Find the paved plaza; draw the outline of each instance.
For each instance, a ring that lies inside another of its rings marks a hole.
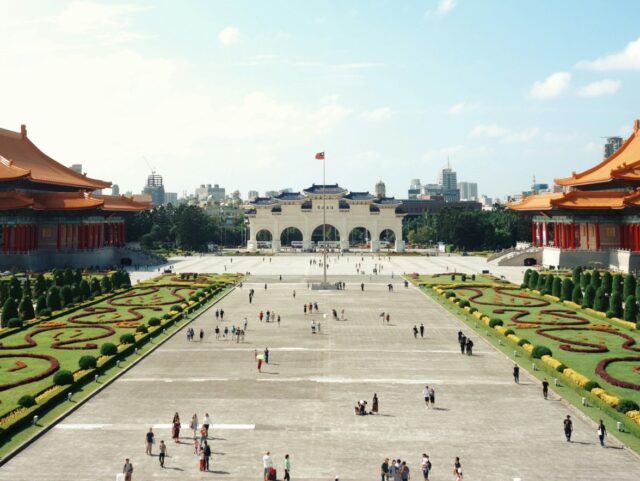
[[[333,262],[328,272],[348,283],[345,291],[318,292],[307,289],[307,280],[321,272],[317,266],[309,266],[309,256],[277,256],[271,261],[256,257],[234,258],[232,270],[229,259],[219,257],[191,258],[174,264],[181,271],[234,270],[253,272],[254,276],[191,324],[194,329],[207,331],[203,342],[187,342],[184,329],[139,364],[0,469],[0,480],[114,480],[126,456],[131,458],[135,468],[133,480],[261,480],[263,453],[270,450],[281,478],[284,453],[291,454],[293,479],[366,481],[379,479],[379,466],[385,457],[407,460],[415,480],[422,479],[419,470],[420,453],[428,452],[434,465],[431,480],[450,480],[454,456],[460,456],[467,480],[637,480],[640,472],[640,460],[611,437],[606,449],[597,444],[595,425],[554,395],[544,402],[538,382],[523,373],[520,386],[512,382],[510,361],[471,332],[475,356],[460,355],[456,332],[466,327],[414,287],[404,288],[399,273],[474,269],[472,258],[437,258],[417,267],[413,258],[393,258],[380,275],[369,278],[370,264],[364,277],[351,269],[356,257]],[[206,411],[213,417],[211,473],[200,472],[186,424],[194,412],[202,419]],[[157,458],[144,455],[144,436],[150,426],[169,446],[165,470],[159,467]],[[250,320],[245,342],[215,340],[214,325],[241,325],[245,316]],[[353,408],[358,399],[370,400],[375,392],[380,399],[380,414],[354,417]],[[170,423],[177,410],[183,422],[180,445],[170,441]],[[568,413],[574,418],[575,443],[565,443],[561,423]],[[436,387],[436,409],[426,409],[421,392],[426,384]],[[268,346],[271,360],[258,374],[253,350],[261,351]],[[268,309],[281,315],[281,324],[258,322],[257,312]],[[423,322],[426,328],[425,339],[413,339],[412,327]],[[336,321],[324,316],[332,308],[345,311],[345,320]],[[303,303],[318,302],[320,312],[304,315]],[[321,323],[320,334],[310,334],[311,319]],[[390,325],[383,325],[379,316],[382,310],[391,314]],[[224,308],[225,322],[216,322],[214,309]],[[257,291],[252,304],[247,301],[250,287]],[[394,292],[388,292],[387,283],[394,283]]]

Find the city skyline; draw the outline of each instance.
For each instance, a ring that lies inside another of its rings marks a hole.
[[[209,178],[230,190],[269,190],[278,185],[304,186],[319,182],[322,168],[312,159],[316,151],[327,152],[327,180],[367,191],[382,177],[389,196],[404,197],[411,177],[429,178],[446,164],[447,158],[465,181],[478,182],[481,194],[503,198],[513,192],[527,189],[533,176],[548,184],[571,169],[587,168],[602,157],[603,137],[628,136],[633,119],[640,116],[633,84],[640,68],[638,31],[632,19],[618,14],[634,4],[620,1],[614,9],[596,1],[558,5],[549,1],[527,6],[499,2],[435,1],[415,2],[352,2],[347,9],[336,0],[302,7],[288,2],[191,2],[192,8],[179,8],[169,2],[0,2],[0,25],[10,48],[0,49],[0,59],[11,74],[3,79],[0,127],[15,130],[25,122],[33,139],[64,165],[81,164],[97,178],[112,178],[125,191],[137,192],[149,172],[146,159],[164,177],[167,190],[181,193]]]

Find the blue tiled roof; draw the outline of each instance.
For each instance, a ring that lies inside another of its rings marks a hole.
[[[291,200],[301,200],[305,199],[305,196],[304,196],[298,192],[283,192],[273,198],[280,200],[286,201]]]
[[[377,198],[374,202],[374,203],[382,205],[392,205],[401,204],[401,200],[397,200],[393,197],[386,197],[382,198]]]
[[[245,215],[252,215],[257,213],[256,209],[245,209],[244,211]]]
[[[345,189],[341,188],[337,183],[336,184],[318,185],[314,184],[310,187],[304,190],[305,193],[314,194],[323,194],[323,192],[330,195],[335,194],[340,194],[345,192]]]
[[[345,199],[354,200],[369,200],[376,199],[374,198],[376,197],[368,192],[353,192],[353,191],[348,193],[348,194],[344,196]]]
[[[270,197],[256,197],[252,202],[251,200],[251,204],[256,205],[269,205],[275,203],[275,201]]]

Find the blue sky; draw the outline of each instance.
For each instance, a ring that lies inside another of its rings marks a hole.
[[[479,192],[494,197],[529,188],[533,174],[542,183],[586,168],[601,160],[603,136],[629,134],[634,118],[639,117],[640,33],[634,14],[635,2],[576,1],[380,0],[356,1],[161,1],[57,2],[0,0],[0,27],[4,40],[0,53],[3,74],[0,78],[0,127],[16,130],[26,122],[30,137],[49,154],[66,164],[81,163],[91,176],[112,180],[124,190],[140,191],[149,169],[145,160],[164,176],[167,190],[182,193],[201,183],[218,183],[231,190],[302,188],[321,180],[321,164],[312,158],[317,150],[327,153],[327,180],[354,190],[371,190],[378,179],[386,181],[388,193],[403,198],[412,178],[434,183],[448,156],[460,180],[479,182]]]

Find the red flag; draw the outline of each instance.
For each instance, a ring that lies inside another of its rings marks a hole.
[[[325,153],[323,152],[319,152],[321,153],[316,153],[315,158],[317,160],[324,160],[325,158]]]

